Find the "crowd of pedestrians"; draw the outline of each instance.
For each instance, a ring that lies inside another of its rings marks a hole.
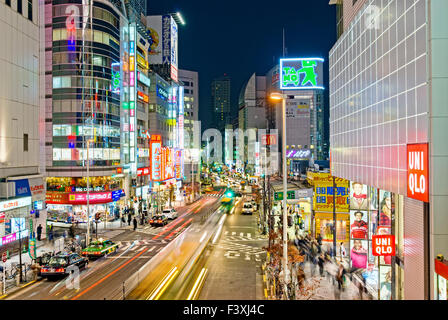
[[[322,239],[320,235],[313,239],[308,232],[305,236],[298,235],[294,242],[300,252],[311,265],[311,276],[319,275],[320,277],[332,282],[334,289],[334,299],[341,299],[341,293],[345,291],[347,284],[353,279],[351,271],[345,268],[342,260],[345,256],[345,251],[342,242],[338,254],[337,258],[331,245],[325,249],[322,243]],[[363,300],[363,293],[365,290],[363,283],[355,282],[359,290],[359,298]]]

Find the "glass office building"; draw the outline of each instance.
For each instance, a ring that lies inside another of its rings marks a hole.
[[[421,299],[433,297],[434,258],[438,254],[448,254],[448,222],[442,213],[448,202],[448,187],[442,172],[446,172],[448,157],[443,128],[448,126],[446,86],[448,82],[448,65],[445,57],[448,40],[448,23],[444,17],[448,11],[447,1],[409,0],[372,0],[364,2],[351,21],[343,21],[347,26],[330,52],[330,123],[331,169],[333,175],[361,183],[378,192],[391,192],[394,212],[390,233],[396,237],[397,254],[392,259],[391,281],[392,285],[390,299]],[[420,201],[409,195],[409,177],[408,148],[417,145],[428,146],[429,180],[429,201]],[[351,1],[344,1],[344,12],[350,11]]]

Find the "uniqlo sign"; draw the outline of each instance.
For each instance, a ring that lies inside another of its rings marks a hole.
[[[393,235],[373,235],[372,238],[372,254],[375,256],[395,256],[395,236]]]
[[[428,152],[428,144],[411,144],[407,146],[407,197],[426,202],[429,202],[429,180],[428,182],[429,175]]]

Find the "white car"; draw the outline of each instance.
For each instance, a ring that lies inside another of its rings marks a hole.
[[[245,202],[243,206],[242,213],[243,214],[248,214],[252,215],[253,211],[254,213],[254,209],[253,205],[249,202]]]
[[[178,215],[177,211],[176,211],[172,208],[170,209],[164,209],[162,214],[166,216],[169,219],[174,219],[178,217]]]

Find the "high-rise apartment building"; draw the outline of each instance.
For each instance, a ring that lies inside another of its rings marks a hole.
[[[224,132],[225,126],[230,120],[229,118],[231,109],[231,101],[230,103],[231,95],[231,79],[226,75],[222,76],[224,77],[217,78],[212,81],[211,86],[211,104],[215,117],[215,123],[216,127],[219,131]]]

